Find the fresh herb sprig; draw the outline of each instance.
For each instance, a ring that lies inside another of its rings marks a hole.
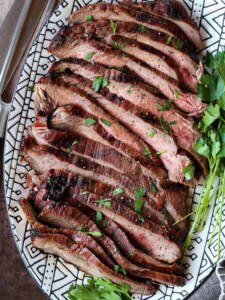
[[[204,113],[203,118],[199,121],[198,126],[202,132],[202,137],[198,139],[194,147],[196,152],[206,157],[209,165],[209,170],[202,188],[198,203],[196,210],[187,215],[185,218],[193,214],[195,215],[193,223],[184,246],[184,250],[186,250],[190,243],[194,232],[199,232],[203,230],[209,205],[217,200],[217,204],[213,216],[213,224],[214,228],[209,241],[210,244],[215,233],[218,229],[218,260],[220,257],[221,238],[222,208],[224,203],[225,189],[225,51],[213,55],[210,53],[206,53],[206,66],[211,70],[211,74],[204,74],[201,78],[198,88],[199,97],[203,102],[207,102],[208,105]],[[214,191],[211,189],[217,176],[218,180],[218,183]]]
[[[110,281],[109,279],[105,278],[99,278],[95,277],[87,280],[87,284],[80,285],[76,285],[76,287],[72,284],[69,289],[68,292],[68,298],[71,300],[84,300],[93,299],[110,300],[114,299],[119,300],[134,300],[134,298],[130,295],[130,291],[131,287],[127,284],[122,282],[121,284],[116,284]]]

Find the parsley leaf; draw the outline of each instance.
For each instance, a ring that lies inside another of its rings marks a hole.
[[[207,127],[209,126],[218,119],[220,118],[220,109],[219,105],[216,104],[215,107],[213,104],[209,104],[211,105],[208,105],[207,109],[205,110],[204,115],[202,119],[202,123]]]
[[[103,76],[99,76],[95,77],[95,78],[92,84],[92,87],[95,92],[99,92],[98,91],[102,86],[103,88],[106,87],[109,83],[108,78],[107,78]]]
[[[112,19],[110,19],[111,28],[113,32],[114,36],[116,34],[117,26],[118,25],[114,23]]]
[[[218,99],[223,95],[224,91],[224,83],[222,78],[219,74],[215,75],[203,74],[200,80],[200,83],[197,84],[198,93],[198,97],[202,100],[208,102]]]
[[[102,118],[100,118],[100,121],[104,124],[109,127],[113,124],[112,123]]]
[[[114,188],[113,195],[120,195],[118,194],[124,193],[124,189],[119,187],[115,189]]]
[[[153,135],[155,135],[157,131],[153,128],[151,129],[147,132],[147,136],[151,138],[155,136]]]
[[[144,151],[144,155],[146,156],[151,155],[151,153],[150,149],[146,148]]]
[[[185,166],[183,169],[183,173],[186,179],[187,180],[191,180],[194,176],[195,171],[195,167],[191,165],[189,166]]]
[[[93,16],[91,15],[87,15],[86,17],[86,21],[92,21],[93,20]]]
[[[166,101],[166,105],[164,106],[158,103],[157,104],[158,111],[169,111],[172,105],[173,101],[174,100],[170,99]]]
[[[174,95],[177,99],[180,95],[180,92],[179,91],[175,89],[174,91]]]
[[[149,29],[147,27],[141,24],[138,24],[138,29],[143,33],[144,33]]]
[[[29,90],[32,94],[34,91],[34,86],[29,86],[28,88],[28,92]]]
[[[143,197],[146,193],[146,188],[140,187],[139,187],[135,189],[134,196],[135,197],[134,204],[134,210],[138,213],[140,214],[143,206],[144,205],[144,201],[139,198]]]
[[[123,49],[125,47],[125,43],[123,41],[119,44],[117,43],[119,42],[117,42],[113,40],[112,39],[112,44],[114,48],[119,49]]]
[[[157,189],[154,183],[152,181],[150,187],[153,194],[155,194],[157,191]]]
[[[100,204],[109,208],[111,208],[111,198],[105,198],[107,199],[96,200],[94,201]]]
[[[84,120],[84,124],[88,126],[90,126],[96,123],[96,120],[92,118],[88,118]]]
[[[96,52],[89,52],[85,57],[86,62],[87,61],[91,61],[90,60],[95,53]]]
[[[96,220],[97,222],[102,221],[103,217],[102,213],[99,211],[97,211],[96,214]]]
[[[173,37],[171,36],[169,36],[166,42],[166,45],[170,45],[172,41]]]
[[[68,298],[71,300],[86,300],[91,299],[100,300],[123,300],[121,299],[133,300],[133,298],[130,294],[130,292],[131,286],[127,284],[122,282],[121,284],[116,284],[110,281],[109,279],[105,278],[99,278],[95,277],[87,280],[87,284],[79,285],[77,284],[75,288],[74,285],[71,285],[68,291]]]
[[[180,50],[181,49],[183,48],[184,42],[185,41],[183,41],[179,39],[178,39],[176,43],[176,49]]]

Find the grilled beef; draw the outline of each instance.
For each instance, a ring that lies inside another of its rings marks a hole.
[[[51,68],[50,72],[60,72],[72,75],[67,71],[69,70],[84,77],[93,81],[98,74],[109,76],[110,80],[107,89],[112,95],[116,94],[120,98],[119,104],[121,105],[123,99],[124,105],[134,111],[141,108],[141,116],[149,114],[157,119],[162,128],[163,120],[175,123],[170,128],[176,139],[179,146],[195,157],[199,164],[203,174],[206,174],[206,160],[201,156],[197,154],[193,147],[200,135],[192,118],[186,117],[181,113],[169,102],[162,98],[152,90],[142,85],[131,84],[126,82],[118,82],[113,80],[115,72],[109,73],[105,67],[93,65],[85,61],[80,60],[76,60],[73,62],[56,62]],[[91,91],[84,85],[84,89],[86,88],[87,92]],[[107,98],[112,99],[109,92]],[[165,107],[170,103],[170,108]],[[53,75],[57,77],[57,74]]]
[[[128,68],[132,72],[141,78],[141,80],[157,88],[167,97],[174,100],[174,103],[181,109],[189,113],[189,115],[201,115],[205,108],[205,105],[198,99],[196,95],[182,92],[176,80],[162,72],[152,68],[147,65],[146,64],[134,59],[130,54],[123,55],[123,51],[113,48],[102,41],[104,40],[99,41],[95,39],[90,39],[84,34],[78,34],[73,36],[72,42],[67,40],[62,43],[58,43],[55,49],[51,52],[60,58],[78,58],[83,59],[93,52],[92,61],[97,62],[109,67],[114,66],[118,68]]]
[[[59,31],[56,37],[58,38],[52,41],[49,47],[49,51],[57,53],[57,48],[64,42],[69,40],[71,43],[76,35],[87,34],[90,38],[95,36],[101,39],[110,36],[105,40],[111,42],[115,49],[116,48],[123,50],[124,54],[128,53],[142,61],[145,56],[145,62],[154,68],[159,69],[165,73],[178,79],[183,86],[196,94],[196,86],[203,72],[203,67],[197,56],[183,46],[182,49],[177,49],[178,40],[172,39],[168,44],[168,35],[151,29],[141,30],[139,25],[128,22],[117,22],[116,24],[117,28],[116,35],[112,35],[112,31],[110,21],[104,20],[99,20],[99,21],[87,23],[77,26],[69,27],[65,27]],[[151,60],[157,57],[157,66],[155,60]],[[176,77],[174,77],[174,72],[176,73]],[[139,54],[141,50],[142,55]],[[167,65],[164,64],[165,60]],[[119,44],[117,41],[119,39]]]
[[[86,15],[92,15],[93,20],[106,19],[114,21],[126,21],[136,23],[168,34],[178,38],[185,42],[187,44],[194,49],[196,47],[192,44],[192,40],[193,39],[189,40],[183,31],[175,24],[169,20],[167,20],[159,16],[156,16],[150,12],[140,11],[130,8],[114,5],[107,3],[99,3],[95,4],[86,6],[72,14],[68,19],[69,24],[80,24],[86,22]]]
[[[144,251],[155,258],[167,262],[172,263],[180,258],[181,253],[179,247],[176,243],[180,243],[180,241],[172,241],[174,238],[172,232],[165,231],[163,227],[156,226],[150,221],[142,223],[138,218],[137,213],[133,212],[121,204],[111,201],[111,207],[109,208],[103,204],[100,204],[99,201],[106,202],[103,198],[99,199],[99,195],[90,194],[86,195],[77,195],[75,201],[79,200],[82,203],[95,210],[100,212],[114,221],[133,239],[134,239],[139,246],[142,246]],[[89,232],[93,231],[97,231],[101,232],[91,220],[80,212],[77,208],[73,207],[65,206],[65,204],[54,203],[50,203],[46,206],[45,206],[39,215],[39,220],[45,223],[50,223],[54,226],[62,227],[73,230],[82,225],[85,226],[85,230]],[[118,258],[118,253],[114,254],[111,253],[112,249],[107,248],[113,256],[114,259],[120,264],[125,264],[125,257]],[[105,242],[106,237],[103,235],[96,238],[103,247],[106,247]],[[70,205],[74,203],[72,198],[68,198],[67,201]],[[58,216],[58,221],[56,220],[56,216]],[[129,212],[129,216],[125,214]],[[118,259],[122,260],[119,263]]]
[[[154,14],[170,20],[171,21],[177,24],[185,33],[189,39],[190,41],[191,39],[198,49],[201,49],[203,44],[197,27],[193,20],[190,18],[182,4],[179,1],[175,0],[157,0],[151,3],[135,3],[136,6],[148,11]]]
[[[32,207],[31,205],[26,199],[22,198],[21,201],[21,205],[24,213],[28,221],[32,227],[39,231],[43,233],[50,233],[61,234],[65,235],[75,242],[77,245],[86,247],[87,248],[91,251],[105,264],[109,267],[112,268],[114,267],[114,263],[105,252],[101,246],[93,239],[93,237],[81,231],[72,230],[66,229],[60,228],[62,229],[58,229],[47,226],[41,223],[37,220],[37,215],[35,211]]]
[[[135,115],[135,111],[133,107],[131,108],[131,112],[127,109],[126,102],[124,106],[122,100],[116,98],[112,95],[107,95],[107,90],[103,90],[103,95],[95,93],[92,89],[92,82],[74,74],[73,76],[62,75],[62,79],[58,77],[53,81],[49,78],[42,78],[38,86],[51,100],[51,104],[55,107],[59,105],[68,105],[72,104],[78,106],[82,105],[87,111],[91,108],[89,102],[94,102],[101,105],[105,109],[109,111],[114,117],[118,119],[142,138],[150,146],[159,153],[161,159],[165,167],[169,171],[169,180],[176,182],[187,182],[184,180],[183,167],[193,164],[187,156],[178,154],[178,148],[173,139],[169,134],[168,122],[166,121],[160,126],[155,127],[152,123],[143,121],[143,120]],[[98,109],[92,111],[92,116],[96,119],[101,119],[102,112],[98,106]],[[36,100],[43,110],[44,104],[46,107],[46,101],[43,102],[43,98],[36,98]],[[78,82],[83,88],[83,90],[77,88]],[[150,137],[148,136],[148,132],[153,132],[154,134]],[[104,120],[109,121],[109,117],[105,115]],[[57,90],[57,98],[54,96]],[[86,91],[93,94],[85,94]],[[192,180],[186,183],[191,184]],[[114,122],[111,118],[110,123]],[[73,98],[76,93],[77,97]],[[163,133],[162,127],[165,128]],[[86,108],[89,104],[89,109]],[[173,171],[171,168],[172,165]]]
[[[62,257],[66,262],[71,263],[75,265],[80,269],[88,274],[98,277],[106,277],[112,281],[119,284],[123,281],[131,286],[131,291],[135,293],[148,294],[155,293],[157,289],[156,285],[149,284],[145,284],[138,282],[136,282],[120,274],[113,271],[103,264],[91,251],[85,247],[79,246],[66,236],[60,234],[38,233],[32,233],[31,239],[34,246],[48,253]]]

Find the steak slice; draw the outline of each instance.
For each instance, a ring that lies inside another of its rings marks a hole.
[[[125,232],[129,231],[128,236],[130,236],[133,231],[139,244],[143,244],[145,239],[146,244],[143,250],[157,259],[171,263],[180,258],[180,250],[177,244],[180,240],[175,242],[169,239],[172,232],[165,232],[163,228],[153,224],[149,221],[142,223],[137,220],[137,214],[131,211],[129,216],[123,214],[128,213],[129,209],[121,204],[111,201],[111,207],[109,208],[104,205],[102,205],[98,202],[99,196],[92,194],[86,195],[76,195],[75,204],[77,200],[96,211],[100,211],[104,215],[116,222]],[[94,232],[99,231],[102,235],[97,237],[93,236],[105,250],[106,244],[105,239],[106,237],[96,225],[88,217],[83,214],[75,207],[70,207],[74,203],[73,198],[68,198],[64,201],[68,202],[69,206],[64,203],[55,203],[52,201],[44,207],[38,217],[38,219],[42,222],[50,224],[56,227],[62,227],[73,230],[80,226],[85,226],[85,230],[89,232]],[[117,262],[126,269],[130,267],[124,265],[127,261],[120,252],[115,251],[116,246],[113,241],[113,247],[109,248],[106,248]],[[158,239],[157,246],[153,241],[154,238]],[[169,248],[164,248],[166,244],[171,246]],[[117,214],[117,220],[113,220]],[[110,213],[106,213],[108,209]],[[122,228],[126,225],[126,229]],[[118,259],[122,259],[119,263]],[[122,225],[118,223],[124,223]],[[162,246],[164,249],[160,249]],[[121,258],[118,258],[119,254]],[[150,253],[152,251],[155,253]]]
[[[135,23],[140,24],[145,26],[159,31],[164,32],[180,39],[190,47],[194,49],[195,47],[192,42],[192,38],[190,41],[183,31],[174,23],[159,16],[155,16],[154,14],[143,11],[137,11],[137,10],[107,3],[96,3],[96,4],[85,6],[74,13],[67,19],[70,24],[80,24],[86,22],[86,16],[91,15],[94,20],[105,19],[115,21],[126,21]]]
[[[92,88],[92,82],[82,77],[75,74],[70,75],[72,76],[63,75],[54,79],[54,81],[49,78],[41,78],[38,85],[47,96],[55,107],[62,105],[74,105],[81,106],[86,101],[85,107],[87,107],[90,99],[94,102],[99,104],[106,110],[130,129],[140,136],[150,146],[156,151],[160,153],[160,157],[165,167],[169,173],[169,178],[171,181],[192,184],[193,179],[186,183],[183,172],[184,167],[193,164],[187,156],[178,154],[178,149],[172,137],[168,135],[169,131],[166,128],[164,133],[160,127],[160,126],[155,127],[155,123],[144,122],[142,119],[135,115],[135,111],[136,107],[132,107],[132,103],[125,104],[121,98],[117,98],[115,94],[107,93],[107,89],[101,89],[99,93],[95,93]],[[92,111],[93,119],[99,119],[101,111]],[[42,99],[36,98],[37,103],[42,106],[47,105],[46,100],[43,105],[41,103]],[[153,136],[148,137],[148,132],[154,132]],[[148,115],[146,116],[145,111],[143,111],[144,118],[148,120]],[[77,84],[84,89],[82,91],[77,88]],[[90,93],[85,95],[84,91]],[[108,117],[103,118],[108,121]],[[171,165],[173,165],[173,170],[171,169]],[[92,98],[88,97],[90,94]],[[151,116],[149,118],[151,121]]]
[[[80,269],[86,273],[98,277],[106,277],[115,283],[120,284],[124,282],[131,286],[131,292],[143,294],[150,294],[155,293],[158,287],[152,284],[145,284],[134,281],[121,274],[115,272],[110,269],[106,266],[89,250],[85,247],[79,246],[66,236],[59,234],[52,234],[34,233],[33,231],[31,238],[32,244],[36,247],[50,254],[59,256],[67,262],[76,265]]]
[[[161,53],[165,56],[160,55],[163,59],[167,59],[175,69],[174,69],[179,76],[179,80],[186,88],[195,93],[196,93],[196,86],[203,72],[203,66],[198,57],[190,51],[184,45],[181,49],[177,49],[178,40],[174,38],[168,44],[168,38],[171,37],[162,32],[158,32],[149,28],[142,30],[138,24],[127,22],[116,22],[117,29],[115,37],[116,39],[118,35],[128,38],[137,45],[144,50],[151,53],[157,51],[158,54]],[[57,49],[62,44],[69,41],[73,43],[74,35],[76,40],[76,35],[86,34],[91,37],[96,36],[101,39],[113,34],[112,33],[111,24],[109,20],[101,20],[93,22],[88,22],[78,26],[76,25],[72,27],[65,27],[60,30],[52,41],[48,48],[50,52],[55,52],[57,55]],[[120,43],[117,47],[123,50],[126,45],[125,43]],[[138,55],[139,51],[136,51],[132,56]],[[65,44],[69,46],[70,42]]]
[[[97,214],[93,213],[93,211],[74,198],[71,204],[76,207],[83,213],[96,222],[98,226],[105,234],[109,236],[113,236],[119,230],[117,235],[120,240],[119,247],[125,256],[136,264],[150,269],[155,271],[162,272],[170,274],[183,275],[184,271],[183,267],[181,265],[175,264],[170,265],[160,262],[157,260],[134,247],[126,235],[117,224],[110,219],[102,216],[102,221],[97,220]],[[44,175],[37,175],[33,176],[27,175],[27,182],[30,189],[29,194],[29,202],[34,203],[34,206],[39,210],[43,209],[46,204],[46,199],[50,199],[57,202],[64,201],[66,195],[60,191],[67,189],[65,186],[65,180],[66,182],[66,186],[75,185],[75,181],[77,181],[77,187],[80,183],[82,186],[84,191],[93,188],[96,194],[101,189],[97,187],[95,182],[89,185],[87,189],[82,185],[82,178],[75,178],[72,174],[68,174],[61,172],[57,170],[51,170],[50,172]],[[54,185],[54,189],[48,185],[50,181]],[[113,225],[113,232],[109,235],[109,230]],[[105,190],[105,186],[101,186],[102,190]],[[134,252],[136,256],[129,254]],[[108,195],[102,194],[103,198]],[[111,225],[106,227],[106,224]],[[66,178],[67,174],[69,176]]]
[[[53,128],[60,130],[65,130],[70,131],[76,134],[79,134],[85,137],[91,138],[104,144],[111,147],[140,165],[142,171],[145,176],[151,177],[155,184],[158,189],[170,188],[182,189],[183,185],[178,187],[174,184],[168,181],[168,177],[166,171],[158,166],[159,162],[159,157],[154,155],[153,151],[147,147],[145,149],[150,155],[144,155],[140,152],[126,144],[114,136],[113,137],[107,127],[103,128],[101,124],[97,123],[90,127],[83,124],[87,116],[83,110],[83,116],[80,110],[78,115],[78,109],[73,109],[71,111],[70,107],[64,106],[57,109],[51,117],[49,122]]]
[[[176,109],[173,104],[169,109],[165,108],[169,102],[165,102],[165,99],[161,99],[159,95],[142,85],[132,84],[125,82],[118,82],[112,79],[119,76],[115,72],[111,72],[102,66],[94,65],[82,60],[77,60],[73,62],[58,62],[53,64],[49,72],[61,72],[66,74],[70,74],[69,70],[84,77],[93,81],[97,75],[108,76],[110,80],[107,86],[107,90],[111,93],[115,94],[120,97],[120,105],[123,98],[131,103],[131,105],[135,105],[142,109],[145,108],[146,112],[157,118],[158,121],[162,123],[162,120],[166,120],[169,122],[177,122],[170,127],[174,135],[179,146],[190,153],[197,161],[203,174],[206,174],[207,166],[205,158],[196,153],[193,147],[200,135],[192,118],[185,116]],[[159,110],[159,108],[164,108],[164,110]],[[53,75],[57,77],[57,74]]]
[[[30,225],[37,230],[43,233],[47,233],[62,234],[66,236],[76,243],[79,246],[83,246],[87,248],[95,254],[98,258],[99,259],[107,265],[108,267],[113,268],[115,263],[113,262],[105,252],[101,246],[94,240],[92,236],[86,234],[80,231],[65,229],[62,228],[58,229],[54,228],[44,225],[37,220],[37,215],[30,203],[29,203],[27,199],[22,198],[21,203],[22,209]]]
[[[170,20],[179,26],[190,40],[192,40],[195,45],[197,49],[201,49],[203,45],[202,39],[201,39],[199,31],[195,23],[190,16],[189,16],[184,7],[181,3],[176,0],[158,0],[151,3],[135,3],[135,6],[137,6],[154,14]]]
[[[118,202],[110,200],[110,205],[106,204],[111,207],[104,206],[104,201],[107,201],[97,195],[89,193],[90,194],[83,195],[77,194],[75,200],[79,200],[80,202],[96,211],[100,211],[102,214],[111,219],[119,225],[128,235],[131,239],[140,248],[146,253],[161,261],[172,263],[178,260],[181,256],[181,252],[180,248],[182,243],[183,238],[181,236],[177,237],[174,233],[174,229],[170,229],[166,226],[160,226],[149,220],[144,220],[146,221],[139,220],[139,215],[122,204]],[[66,199],[71,206],[73,202],[73,198]],[[99,197],[101,201],[99,203]]]
[[[205,108],[205,105],[200,101],[196,95],[182,92],[178,85],[177,81],[163,73],[150,67],[146,64],[136,60],[132,56],[127,54],[124,56],[123,51],[115,49],[103,43],[103,40],[100,42],[96,40],[88,38],[85,35],[77,34],[72,42],[67,41],[59,45],[52,53],[62,59],[67,58],[76,58],[85,59],[89,53],[93,53],[91,60],[109,67],[114,66],[118,68],[126,67],[132,73],[141,78],[141,80],[157,88],[169,99],[173,99],[175,104],[182,110],[186,112],[190,115],[201,115]]]
[[[47,205],[41,212],[39,217],[43,221],[49,223],[54,226],[59,227],[65,227],[72,228],[77,226],[77,221],[73,221],[76,218],[80,219],[80,213],[77,209],[63,205],[63,206],[59,207],[59,204],[52,204]],[[131,275],[155,280],[159,280],[163,282],[168,282],[179,285],[183,283],[183,277],[179,276],[175,276],[156,272],[136,266],[120,254],[118,248],[113,248],[114,252],[116,252],[115,256],[117,256],[117,262],[122,267]],[[89,233],[89,224],[92,221],[87,221],[81,224]],[[103,234],[96,226],[96,231],[90,231],[90,235],[93,232],[99,232],[103,235]],[[84,214],[82,217],[82,222],[84,222]],[[103,241],[107,239],[102,238]],[[92,229],[94,227],[90,225]]]

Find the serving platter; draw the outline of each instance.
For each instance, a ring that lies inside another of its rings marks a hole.
[[[52,299],[67,299],[67,292],[71,282],[81,284],[86,281],[87,276],[72,265],[66,263],[61,259],[50,255],[44,254],[32,246],[30,238],[30,227],[20,207],[19,199],[26,196],[28,191],[25,179],[25,172],[33,173],[30,167],[21,158],[19,154],[20,144],[27,127],[34,122],[34,98],[30,87],[42,76],[46,73],[49,67],[56,58],[47,52],[47,48],[51,40],[62,25],[66,23],[65,19],[73,12],[85,5],[98,2],[94,0],[64,0],[54,12],[37,37],[29,52],[19,79],[9,115],[5,144],[5,168],[4,172],[6,203],[12,230],[18,249],[27,268],[41,289]],[[175,287],[171,285],[161,285],[159,291],[154,295],[146,296],[134,295],[134,299],[171,300],[177,300],[186,298],[197,289],[200,284],[209,276],[216,266],[218,245],[217,232],[213,236],[212,243],[209,247],[208,240],[213,229],[212,218],[216,204],[212,204],[209,210],[208,217],[203,231],[194,235],[183,261],[186,271],[186,284],[180,287]],[[199,54],[203,59],[206,51],[214,52],[224,50],[225,42],[225,0],[181,0],[185,7],[198,26],[204,42],[204,47]],[[199,185],[189,191],[187,200],[194,210],[197,203],[202,186],[203,178]],[[225,208],[223,209],[222,232],[221,238],[222,242],[220,251],[222,256],[224,252],[225,232]],[[117,1],[113,0],[107,2],[116,3]]]

